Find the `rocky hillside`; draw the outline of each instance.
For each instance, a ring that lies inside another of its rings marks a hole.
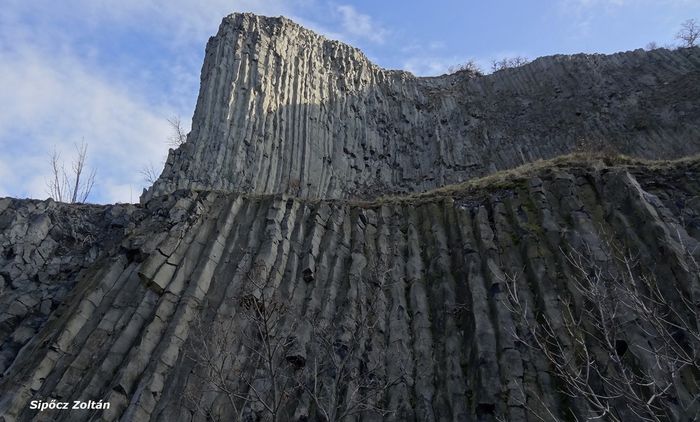
[[[539,159],[569,153],[581,144],[649,158],[676,158],[700,150],[700,48],[627,52],[611,55],[546,56],[524,66],[481,77],[464,72],[439,77],[419,78],[407,72],[382,69],[370,62],[359,50],[316,34],[284,18],[270,18],[237,13],[224,19],[217,35],[209,40],[202,72],[200,93],[187,143],[169,155],[163,174],[142,200],[181,189],[206,189],[266,193],[286,193],[301,197],[338,198],[373,197],[386,192],[403,193],[428,190]]]
[[[87,270],[73,269],[77,284],[56,310],[34,318],[38,333],[24,338],[21,354],[4,345],[12,363],[3,375],[0,407],[7,420],[205,420],[208,413],[218,420],[234,420],[235,411],[248,421],[265,414],[265,408],[230,406],[225,393],[214,387],[209,359],[220,357],[230,390],[246,396],[253,385],[268,386],[271,382],[255,352],[266,343],[255,333],[260,327],[248,301],[266,301],[269,308],[281,303],[278,325],[268,340],[278,347],[278,376],[306,380],[316,376],[314,362],[327,362],[326,352],[348,355],[355,370],[372,378],[358,404],[387,410],[388,420],[474,419],[534,420],[529,411],[587,415],[586,404],[561,394],[542,354],[513,337],[527,329],[509,306],[508,284],[513,282],[532,305],[530,319],[540,315],[561,326],[566,317],[564,304],[581,313],[586,303],[577,303],[576,269],[566,257],[577,251],[589,250],[588,270],[625,271],[613,244],[630,251],[636,262],[635,274],[650,274],[662,282],[665,294],[697,304],[700,297],[700,279],[691,259],[700,260],[700,160],[669,163],[607,165],[600,160],[553,161],[415,197],[396,197],[361,204],[344,201],[311,201],[276,195],[259,196],[185,191],[148,203],[149,216],[131,227],[119,243]],[[319,406],[301,387],[289,385],[280,411],[286,419],[320,420]],[[113,406],[108,411],[34,412],[28,402],[38,398],[106,400]],[[630,344],[655,346],[633,313],[625,311],[626,331],[618,339]],[[670,406],[679,415],[699,391],[692,377],[681,382]],[[26,324],[15,324],[11,336],[18,343]],[[320,370],[319,382],[329,385],[334,377]],[[204,343],[217,352],[214,357],[200,354]],[[368,380],[346,374],[347,384]],[[641,358],[640,362],[652,370],[655,363]],[[371,420],[382,414],[366,410]],[[341,395],[340,403],[353,403]],[[369,385],[383,386],[374,392]]]
[[[20,349],[43,325],[50,314],[57,309],[76,284],[78,274],[92,266],[105,251],[122,241],[125,231],[135,226],[145,214],[132,205],[97,206],[93,205],[70,205],[57,203],[53,200],[43,201],[2,198],[0,202],[0,245],[2,252],[0,259],[0,340],[0,373],[4,372],[12,362]]]
[[[556,56],[480,78],[462,73],[430,79],[377,68],[355,49],[314,34],[285,19],[232,14],[208,45],[193,128],[185,145],[171,153],[163,174],[138,205],[72,205],[4,198],[0,204],[0,421],[185,421],[448,420],[519,421],[588,419],[689,421],[700,414],[700,159],[696,156],[672,161],[652,161],[609,154],[567,154],[581,137],[641,156],[668,157],[700,152],[697,88],[700,66],[699,49],[626,53],[610,56]],[[100,409],[36,410],[38,402],[99,402]]]

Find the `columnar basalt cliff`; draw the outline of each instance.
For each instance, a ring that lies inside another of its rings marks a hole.
[[[603,145],[622,153],[651,158],[676,158],[700,149],[700,49],[637,51],[610,55],[553,56],[538,59],[527,65],[478,78],[465,72],[438,77],[418,78],[407,72],[384,70],[371,63],[359,50],[336,41],[328,40],[286,19],[237,14],[224,19],[217,34],[207,44],[200,94],[187,143],[169,155],[163,174],[143,200],[179,189],[218,190],[267,193],[289,193],[297,196],[329,198],[370,197],[389,192],[402,193],[426,190],[540,159],[571,152],[580,143]]]
[[[640,266],[658,276],[669,293],[698,303],[700,292],[697,270],[690,266],[691,258],[700,259],[700,164],[697,160],[655,167],[644,165],[609,166],[597,161],[556,164],[475,187],[461,187],[420,197],[361,204],[328,201],[310,202],[284,196],[256,196],[186,191],[148,203],[149,216],[87,270],[72,272],[78,282],[59,308],[33,323],[39,330],[28,341],[17,336],[27,329],[14,324],[13,341],[24,343],[20,354],[9,348],[12,365],[3,373],[0,410],[7,420],[227,420],[264,418],[266,411],[252,406],[235,409],[211,383],[211,368],[195,357],[203,340],[216,342],[223,332],[201,330],[223,324],[235,334],[218,353],[233,352],[236,359],[222,360],[231,390],[243,395],[252,394],[246,380],[257,377],[258,387],[270,384],[246,333],[255,327],[242,304],[248,296],[283,301],[287,310],[281,321],[286,338],[279,352],[289,376],[311,378],[312,361],[323,358],[323,349],[314,339],[313,320],[328,322],[337,352],[355,350],[353,365],[372,369],[376,382],[388,387],[369,399],[366,404],[381,403],[389,420],[480,419],[535,420],[529,409],[552,415],[586,414],[586,403],[565,396],[541,353],[516,341],[511,333],[523,328],[508,309],[505,274],[523,273],[518,288],[534,302],[534,311],[560,325],[564,317],[562,303],[576,299],[574,269],[564,253],[589,248],[600,265],[621,270],[608,241],[616,238],[636,254]],[[63,400],[109,400],[110,411],[47,411],[39,413],[29,408],[30,400],[51,399]],[[323,419],[318,406],[301,388],[292,388],[281,419],[310,420]],[[698,389],[690,374],[678,387],[686,395],[671,405],[681,421]],[[622,338],[632,344],[654,345],[654,340],[631,324]],[[369,411],[353,416],[375,419],[380,415]],[[329,384],[333,376],[325,372],[317,382]],[[641,360],[652,369],[656,362]]]
[[[373,66],[357,49],[321,37],[285,19],[238,14],[225,18],[217,36],[209,41],[192,130],[185,145],[171,152],[162,176],[143,196],[141,205],[73,205],[5,198],[0,200],[0,421],[414,420],[509,421],[608,419],[636,422],[641,414],[661,420],[688,421],[700,414],[700,162],[699,158],[651,161],[609,154],[566,154],[581,140],[644,157],[674,157],[700,153],[698,89],[700,61],[699,49],[639,51],[608,56],[555,56],[479,78],[465,73],[426,79]],[[38,401],[109,403],[109,408],[37,410]]]

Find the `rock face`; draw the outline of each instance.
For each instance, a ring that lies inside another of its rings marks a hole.
[[[128,226],[133,226],[143,216],[143,212],[132,205],[99,206],[89,205],[70,206],[52,201],[17,200],[4,198],[0,200],[0,244],[2,251],[0,260],[0,340],[0,372],[4,372],[12,362],[20,349],[46,322],[49,316],[59,305],[76,284],[78,274],[95,263],[101,255],[115,243],[121,242]]]
[[[242,192],[285,193],[305,197],[334,198],[373,197],[386,192],[402,193],[427,190],[536,160],[571,152],[581,144],[649,158],[673,158],[700,151],[700,48],[627,52],[609,56],[599,55],[554,56],[541,58],[524,66],[477,78],[465,72],[438,77],[418,78],[407,72],[381,69],[367,60],[359,50],[336,41],[330,41],[286,19],[237,14],[224,19],[217,34],[207,45],[200,93],[187,143],[169,155],[163,174],[142,200],[182,189],[211,189]]]
[[[690,421],[700,410],[700,267],[700,159],[660,162],[580,154],[491,173],[524,162],[569,151],[581,136],[607,139],[615,148],[645,156],[674,156],[698,151],[698,49],[627,53],[610,56],[549,57],[483,78],[459,74],[430,79],[379,69],[353,48],[320,37],[286,20],[232,14],[209,43],[193,127],[186,144],[171,153],[163,174],[138,205],[72,205],[4,198],[0,200],[0,421],[416,420],[583,420],[603,412],[582,395],[572,397],[556,366],[593,371],[584,387],[617,398],[611,379],[635,378],[633,394],[652,404],[660,420]],[[39,401],[110,403],[108,409],[36,410],[31,403]],[[638,420],[624,398],[605,399],[619,420]],[[652,313],[611,295],[624,285],[636,291]],[[604,334],[597,318],[610,322],[613,352],[595,339]],[[433,188],[431,192],[359,201],[357,197]],[[561,347],[555,360],[536,344],[544,338]],[[611,311],[596,317],[599,301],[612,305]],[[671,329],[659,331],[658,318]]]
[[[534,420],[527,408],[567,415],[568,409],[584,414],[585,405],[560,393],[542,354],[516,341],[511,333],[522,328],[507,306],[505,274],[523,274],[517,281],[520,291],[538,305],[532,310],[554,321],[562,321],[562,302],[574,299],[574,269],[564,253],[590,248],[600,266],[620,269],[606,239],[618,239],[638,257],[640,264],[695,304],[700,298],[700,283],[687,254],[700,260],[700,163],[696,160],[664,167],[634,166],[607,167],[601,163],[550,165],[537,172],[473,190],[459,188],[408,200],[358,204],[330,201],[311,202],[285,196],[257,196],[187,191],[148,204],[148,216],[97,264],[81,272],[77,285],[37,334],[27,342],[2,379],[0,410],[8,420],[205,420],[208,416],[217,420],[256,419],[265,409],[231,407],[222,392],[211,387],[210,369],[198,351],[203,341],[227,338],[220,355],[232,390],[248,395],[251,379],[264,386],[268,381],[256,354],[259,338],[251,334],[256,322],[247,316],[245,302],[252,300],[278,300],[286,305],[279,323],[286,335],[280,345],[280,374],[304,378],[324,354],[312,321],[323,321],[330,332],[334,352],[349,354],[385,388],[362,404],[391,408],[388,420],[484,419]],[[111,403],[109,411],[31,411],[27,405],[38,398],[63,400],[105,400]],[[281,411],[283,420],[322,420],[319,408],[301,389],[293,388]],[[691,397],[698,395],[697,385],[688,380],[680,388]],[[640,340],[640,333],[630,329],[624,337],[630,344]],[[687,402],[680,400],[672,409],[682,416]],[[320,382],[328,384],[333,377],[322,372]],[[225,332],[212,329],[232,322]],[[235,359],[225,361],[226,351],[233,352]],[[366,418],[381,419],[376,413],[368,412]]]

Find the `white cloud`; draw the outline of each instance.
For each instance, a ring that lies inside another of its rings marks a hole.
[[[402,68],[407,70],[418,76],[436,76],[448,73],[451,67],[457,67],[472,60],[484,74],[488,74],[492,73],[493,62],[498,60],[511,59],[517,57],[533,60],[533,57],[526,52],[510,50],[503,50],[487,56],[479,56],[465,57],[453,55],[442,55],[418,54],[408,58],[402,63]]]
[[[368,40],[372,42],[382,44],[389,32],[376,22],[368,15],[358,12],[353,6],[347,5],[340,5],[335,8],[341,17],[341,26],[344,32],[356,38]]]
[[[97,169],[97,184],[94,199],[99,202],[129,201],[123,190],[119,191],[114,186],[130,185],[139,192],[144,183],[138,171],[150,161],[159,162],[168,150],[165,141],[169,132],[166,117],[173,113],[168,107],[150,103],[117,82],[103,79],[73,55],[51,56],[29,48],[25,51],[3,54],[0,58],[0,86],[4,87],[0,94],[0,147],[4,152],[0,158],[0,168],[5,175],[0,182],[0,196],[10,195],[43,198],[47,196],[45,182],[50,175],[48,157],[54,146],[68,164],[75,155],[74,145],[83,139],[89,144],[88,165]]]
[[[60,34],[67,24],[77,22],[97,30],[106,25],[115,25],[140,32],[156,34],[167,39],[175,49],[186,45],[201,50],[208,37],[215,34],[223,17],[235,12],[250,12],[267,16],[286,16],[315,29],[333,38],[349,39],[351,36],[378,42],[389,32],[378,25],[367,15],[359,13],[351,6],[334,6],[330,0],[209,0],[170,0],[165,4],[159,0],[121,0],[117,2],[101,0],[65,0],[58,2],[51,0],[7,0],[10,4],[0,10],[0,23],[7,27],[9,21],[18,21],[20,17],[27,16],[43,25],[42,31],[50,39],[55,35]],[[313,8],[320,10],[333,7],[336,15],[329,18],[340,20],[340,31],[328,29],[326,20],[330,17],[325,16],[324,25],[297,18],[299,12]],[[33,28],[21,28],[33,38],[37,35]]]
[[[695,0],[559,0],[556,4],[559,15],[569,23],[570,30],[568,36],[579,43],[595,35],[594,30],[602,18],[606,18],[626,19],[625,14],[640,10],[646,10],[648,14],[654,9],[660,7],[669,10],[680,7],[681,8]]]
[[[171,0],[166,3],[158,0],[124,0],[116,1],[94,0],[65,0],[58,2],[51,0],[8,0],[9,4],[2,13],[8,16],[29,16],[45,24],[73,22],[80,22],[96,28],[106,24],[114,24],[144,32],[155,32],[165,34],[176,44],[194,42],[199,44],[209,36],[215,33],[223,17],[234,12],[250,12],[267,15],[288,14],[300,0],[289,1],[277,0],[209,0],[205,2],[198,0]]]
[[[401,68],[406,70],[418,76],[434,76],[443,74],[448,72],[448,68],[459,63],[458,59],[454,57],[421,56],[420,56],[414,56],[403,61]]]
[[[572,30],[570,33],[573,38],[585,38],[589,36],[591,32],[592,22],[601,15],[614,13],[623,7],[631,3],[638,2],[647,0],[560,0],[559,7],[559,13],[567,18],[570,22]]]
[[[449,73],[451,67],[456,67],[466,63],[472,59],[482,71],[486,74],[490,73],[492,59],[479,57],[473,58],[468,58],[456,56],[444,56],[416,55],[403,61],[401,68],[406,70],[418,76],[438,76],[444,74]]]

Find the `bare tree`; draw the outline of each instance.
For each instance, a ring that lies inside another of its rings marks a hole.
[[[349,329],[342,326],[346,324],[329,323],[316,319],[311,320],[313,339],[311,346],[315,353],[303,377],[300,377],[300,385],[314,402],[322,419],[329,422],[342,421],[349,417],[366,412],[373,413],[384,417],[392,414],[393,410],[381,405],[386,394],[390,388],[405,381],[405,373],[401,372],[398,376],[383,379],[381,372],[383,362],[370,363],[364,360],[362,355],[376,324],[374,320],[373,298],[365,312],[358,310],[359,314],[350,318]],[[353,303],[355,309],[361,308],[361,304]]]
[[[544,313],[536,312],[533,303],[520,294],[518,277],[510,276],[507,283],[510,309],[521,327],[520,333],[512,333],[518,341],[544,357],[563,386],[563,392],[574,399],[582,399],[589,408],[585,419],[659,421],[679,418],[678,412],[693,418],[700,416],[700,402],[695,394],[699,388],[697,375],[700,371],[700,334],[697,324],[698,310],[679,289],[663,293],[654,277],[640,273],[638,259],[615,248],[618,265],[607,270],[592,259],[590,251],[563,252],[572,271],[576,296],[570,299],[560,297],[562,308],[561,320],[554,321]],[[648,342],[633,342],[630,333],[644,333]],[[536,414],[539,419],[558,419],[551,413],[547,415]],[[700,270],[690,253],[688,260]]]
[[[645,47],[645,50],[650,51],[660,48],[656,42],[652,41],[653,42],[649,42]]]
[[[496,72],[505,69],[517,67],[524,65],[530,62],[526,57],[520,56],[510,57],[510,58],[506,57],[499,60],[495,59],[492,62],[492,72]]]
[[[182,124],[180,116],[173,116],[166,119],[171,129],[171,134],[167,137],[167,145],[173,148],[178,148],[186,142],[187,134]],[[151,161],[146,165],[144,165],[140,171],[144,181],[149,184],[154,184],[158,178],[159,174]]]
[[[483,76],[483,71],[474,59],[468,59],[465,63],[448,67],[448,73],[453,74],[459,72],[465,72],[471,75],[476,76]]]
[[[676,34],[676,38],[682,42],[681,47],[691,48],[695,46],[697,41],[700,36],[700,26],[695,19],[689,19],[682,23],[680,31]]]
[[[389,244],[387,253],[379,253],[365,266],[362,276],[351,276],[351,288],[355,290],[345,304],[345,309],[337,314],[341,317],[330,321],[315,316],[309,318],[312,336],[309,346],[311,356],[304,371],[299,378],[301,386],[316,406],[319,418],[329,422],[340,421],[365,414],[379,416],[383,418],[393,414],[397,411],[384,403],[391,388],[406,382],[408,376],[404,367],[399,363],[397,373],[389,374],[384,372],[384,360],[374,361],[367,351],[372,348],[373,335],[379,330],[378,325],[381,318],[378,314],[385,296],[379,292],[389,287],[386,279],[391,272],[387,255],[391,255],[395,246]]]
[[[187,134],[182,124],[180,116],[174,116],[167,119],[168,122],[171,128],[171,134],[168,139],[168,143],[172,148],[176,148],[182,145],[186,142]]]
[[[249,397],[243,392],[239,391],[233,377],[238,373],[231,370],[236,361],[238,350],[233,347],[237,342],[240,334],[237,319],[233,318],[216,319],[210,322],[203,320],[201,312],[196,316],[191,324],[190,346],[186,353],[187,357],[193,361],[196,367],[193,375],[202,381],[200,393],[206,394],[210,393],[221,394],[229,405],[234,415],[238,416],[241,408],[249,401]],[[195,394],[186,390],[185,395],[186,403],[199,413],[210,419],[221,420],[222,416],[213,407],[210,402],[206,405],[202,403],[202,394]]]
[[[143,167],[140,172],[144,179],[147,183],[152,184],[158,179],[158,173],[155,168],[155,167],[152,162],[149,162],[149,164]]]
[[[283,319],[289,309],[281,300],[270,297],[265,293],[263,287],[259,286],[259,294],[249,294],[243,298],[242,305],[248,310],[245,314],[251,323],[253,330],[252,334],[244,332],[244,337],[249,341],[244,345],[257,363],[255,368],[261,368],[260,373],[254,373],[245,379],[249,390],[249,395],[254,402],[259,403],[268,414],[273,422],[278,421],[283,406],[291,396],[295,383],[287,370],[293,366],[286,358],[285,352],[291,344],[290,334],[294,331],[293,326],[285,326]]]
[[[193,334],[188,355],[198,368],[197,375],[202,381],[204,391],[222,395],[238,419],[244,412],[263,413],[272,421],[279,421],[284,405],[289,402],[298,386],[294,374],[294,365],[287,360],[285,353],[291,344],[290,336],[294,331],[296,318],[289,318],[292,322],[288,324],[286,319],[289,309],[283,301],[266,292],[261,275],[265,273],[265,265],[256,265],[248,275],[247,292],[236,301],[235,306],[239,311],[233,317],[218,319],[208,322],[202,320],[201,314],[192,322]],[[201,398],[189,393],[188,400],[194,409],[209,418],[226,420],[228,412],[219,412],[201,403]]]
[[[75,145],[77,156],[71,166],[71,173],[67,172],[58,152],[55,147],[50,159],[52,174],[50,180],[47,181],[48,195],[59,202],[82,203],[88,199],[95,182],[95,169],[88,171],[85,167],[87,155],[87,145],[84,141],[79,145]]]
[[[200,379],[202,385],[186,395],[189,407],[208,418],[215,420],[230,420],[231,411],[239,419],[264,417],[274,421],[289,418],[294,399],[299,402],[312,403],[316,419],[328,421],[340,421],[366,412],[382,416],[392,414],[391,410],[382,405],[390,388],[405,381],[405,370],[389,377],[382,374],[383,359],[372,364],[365,355],[378,321],[374,305],[379,300],[376,295],[369,295],[366,301],[357,299],[348,302],[349,309],[338,318],[330,321],[314,315],[302,319],[297,310],[276,297],[265,288],[261,274],[266,274],[265,265],[258,265],[249,273],[246,293],[228,305],[228,309],[237,309],[234,315],[205,321],[202,316],[195,317],[192,324],[190,345],[187,354],[197,367],[193,374]],[[226,410],[218,408],[214,401],[201,399],[207,392],[224,398]],[[370,277],[376,283],[379,272],[373,268]],[[367,289],[366,280],[357,280],[356,289],[361,284]],[[388,271],[384,270],[380,276],[385,276]]]

